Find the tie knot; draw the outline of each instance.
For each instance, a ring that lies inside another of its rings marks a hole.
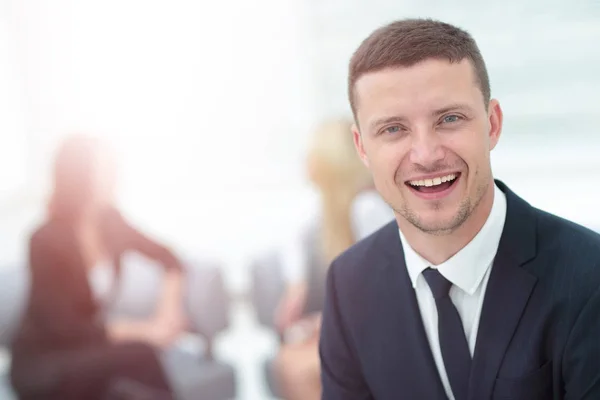
[[[423,275],[425,278],[429,286],[434,298],[437,300],[442,298],[448,296],[452,283],[445,278],[440,273],[437,269],[428,268],[423,271]]]

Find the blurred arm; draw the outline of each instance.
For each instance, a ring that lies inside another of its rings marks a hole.
[[[181,263],[171,250],[147,237],[132,227],[129,227],[128,235],[130,242],[130,248],[139,252],[161,263],[166,269],[163,280],[161,295],[155,316],[155,322],[158,324],[167,324],[181,331],[186,328],[186,320],[184,300],[184,269]]]
[[[282,263],[283,273],[286,283],[286,288],[280,300],[275,312],[275,324],[279,332],[283,333],[299,320],[302,315],[306,302],[306,298],[308,289],[306,279],[306,255],[300,238],[294,236],[293,240],[287,241],[283,248],[282,257]]]
[[[306,256],[302,244],[301,238],[296,235],[291,239],[286,241],[282,250],[282,262],[283,274],[287,284],[292,285],[303,283],[306,281]]]
[[[159,342],[171,340],[187,327],[187,318],[184,303],[184,269],[182,264],[172,251],[165,246],[146,236],[125,221],[120,217],[120,233],[126,249],[134,250],[158,262],[165,268],[162,289],[155,316],[150,322],[118,322],[110,329],[116,337],[123,338],[136,337],[140,331],[149,330],[153,336],[160,336]]]

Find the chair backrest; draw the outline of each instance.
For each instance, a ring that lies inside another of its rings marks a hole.
[[[259,323],[266,327],[274,329],[274,315],[278,305],[286,289],[287,284],[284,276],[283,259],[279,252],[273,252],[254,261],[251,266],[251,297]],[[318,224],[312,224],[304,233],[301,238],[301,245],[306,263],[308,289],[307,302],[304,312],[308,314],[314,312],[321,311],[324,297],[326,267],[323,263],[318,244],[320,230]]]
[[[307,299],[303,313],[306,315],[322,311],[325,297],[326,276],[327,268],[329,267],[324,259],[320,243],[320,226],[315,224],[306,230],[303,239],[303,250],[305,254],[306,266],[306,272],[308,288]]]
[[[210,354],[213,339],[221,332],[229,328],[229,319],[230,299],[226,289],[219,263],[209,261],[189,260],[184,262],[185,273],[184,306],[192,324],[189,331],[201,335],[206,341],[207,350]],[[110,316],[117,317],[127,316],[141,318],[150,316],[155,309],[160,296],[161,282],[164,270],[160,265],[138,254],[131,253],[124,256],[119,290],[110,312]]]
[[[229,326],[229,299],[218,264],[213,262],[191,261],[186,263],[186,286],[184,296],[185,306],[193,325],[193,331],[201,335],[209,341]],[[142,318],[151,314],[155,308],[160,295],[162,268],[148,259],[133,253],[127,255],[123,265],[122,278],[117,296],[109,312],[109,318],[125,317]],[[29,270],[23,266],[0,267],[0,347],[9,346],[11,341],[25,311],[28,299],[30,284]]]
[[[251,301],[254,307],[258,320],[260,324],[269,328],[275,328],[274,319],[275,312],[279,302],[284,293],[286,284],[284,279],[280,256],[276,251],[254,261],[250,267],[251,277]]]
[[[29,270],[20,264],[13,266],[8,266],[0,267],[0,347],[7,347],[10,345],[14,335],[20,323],[26,307],[29,292],[30,282]]]
[[[214,339],[216,335],[225,330],[229,327],[230,320],[229,316],[230,306],[230,297],[225,285],[220,265],[214,262],[200,261],[187,261],[187,275],[186,280],[187,284],[186,295],[185,299],[187,310],[194,325],[192,330],[201,335],[210,342]]]
[[[158,263],[139,254],[134,252],[124,253],[121,262],[121,269],[119,282],[115,294],[115,298],[111,300],[110,307],[108,310],[109,318],[142,318],[151,316],[157,304],[160,294],[161,280],[165,270]]]

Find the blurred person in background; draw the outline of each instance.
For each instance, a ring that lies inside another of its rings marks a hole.
[[[320,342],[323,394],[325,400],[405,399],[555,399],[600,399],[600,234],[533,207],[493,176],[490,153],[498,145],[503,125],[503,113],[498,100],[492,98],[487,68],[477,44],[469,33],[453,25],[428,19],[399,20],[378,29],[362,42],[350,60],[348,92],[356,123],[353,129],[356,147],[365,165],[371,170],[377,190],[394,210],[397,219],[340,255],[329,268]],[[568,193],[578,196],[576,187]]]
[[[373,232],[393,219],[393,213],[374,189],[371,176],[356,154],[351,133],[352,120],[338,119],[324,122],[314,133],[309,149],[307,160],[308,177],[319,193],[320,203],[320,213],[311,220],[297,240],[291,241],[284,255],[284,270],[288,283],[288,287],[276,311],[276,325],[285,338],[276,361],[277,378],[286,400],[306,400],[319,399],[321,394],[318,343],[321,310],[324,298],[327,267],[333,259],[357,241]]]
[[[29,263],[31,278],[30,295],[26,312],[12,346],[11,382],[20,399],[43,399],[77,400],[105,399],[109,391],[115,393],[121,383],[152,394],[149,398],[172,398],[171,390],[157,356],[157,350],[170,345],[187,326],[182,300],[183,269],[181,264],[171,251],[140,233],[126,221],[116,208],[114,201],[116,178],[115,154],[108,144],[98,139],[77,134],[67,139],[59,149],[53,169],[53,186],[46,219],[29,238]],[[148,320],[118,320],[110,323],[104,317],[116,293],[123,254],[128,251],[136,251],[161,263],[167,269],[161,298],[154,317]],[[108,270],[112,276],[112,285],[107,286],[97,277]]]

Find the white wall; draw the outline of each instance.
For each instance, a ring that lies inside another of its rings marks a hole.
[[[0,9],[0,150],[0,207],[4,205],[10,195],[22,188],[26,179],[26,124],[23,85],[23,81],[16,55],[15,37],[7,13]]]

